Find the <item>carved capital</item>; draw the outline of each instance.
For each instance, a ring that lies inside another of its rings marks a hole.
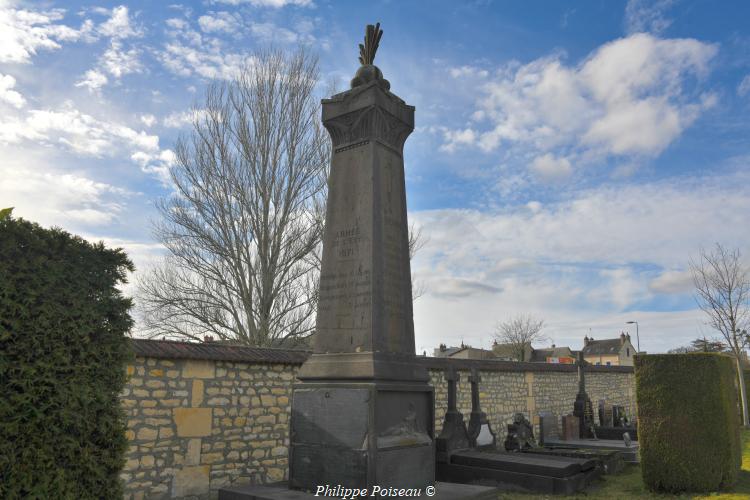
[[[398,118],[376,104],[374,104],[346,114],[340,115],[325,121],[324,124],[331,137],[334,150],[355,143],[359,143],[369,140],[377,140],[392,148],[401,154],[406,140],[414,128]]]
[[[414,127],[414,108],[406,104],[395,95],[382,88],[375,81],[334,96],[330,99],[323,100],[323,123],[330,134],[335,152],[352,145],[365,143],[372,140],[380,142],[402,155],[403,146]]]

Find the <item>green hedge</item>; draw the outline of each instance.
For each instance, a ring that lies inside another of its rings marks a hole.
[[[118,396],[125,384],[125,365],[132,355],[126,335],[132,324],[129,312],[131,301],[123,297],[115,286],[125,282],[125,274],[134,267],[121,249],[109,250],[58,229],[47,229],[23,220],[10,217],[0,217],[0,499],[32,498],[67,499],[122,498],[122,487],[118,475],[123,466],[127,445],[124,415],[119,405]]]
[[[641,466],[644,483],[653,491],[677,492],[682,491],[713,491],[733,484],[737,479],[741,462],[740,423],[737,411],[736,373],[734,359],[724,354],[708,353],[689,353],[687,354],[640,355],[635,358],[635,366]]]

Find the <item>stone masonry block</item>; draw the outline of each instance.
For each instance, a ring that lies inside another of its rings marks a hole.
[[[191,400],[191,406],[196,407],[200,406],[202,404],[204,397],[204,384],[203,380],[196,379],[192,381]]]
[[[212,408],[175,408],[173,411],[173,417],[177,430],[177,435],[181,437],[201,437],[211,435],[212,413]]]
[[[215,365],[213,361],[193,360],[186,360],[183,366],[182,373],[183,378],[214,378],[215,374]]]
[[[209,486],[210,466],[205,465],[203,466],[197,466],[185,467],[175,472],[172,482],[172,498],[178,498],[194,495],[196,496],[209,494]]]

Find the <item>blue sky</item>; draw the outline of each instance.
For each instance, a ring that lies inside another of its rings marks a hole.
[[[319,53],[321,74],[320,95],[332,80],[343,89],[357,69],[357,48],[367,23],[381,22],[384,33],[376,60],[397,95],[416,107],[416,129],[407,142],[405,153],[409,218],[422,227],[428,241],[413,263],[413,272],[426,291],[414,304],[418,351],[429,350],[441,342],[489,346],[495,323],[521,311],[545,318],[547,335],[557,344],[580,348],[584,334],[607,338],[632,329],[624,321],[639,321],[642,348],[655,352],[686,344],[698,335],[712,336],[693,300],[687,264],[700,248],[720,242],[750,255],[750,144],[750,31],[748,2],[670,1],[509,2],[238,0],[174,3],[0,2],[0,206],[16,206],[16,215],[126,248],[140,269],[146,269],[162,252],[149,231],[156,199],[171,194],[167,175],[177,134],[189,131],[190,109],[211,80],[229,78],[254,49],[271,44],[290,51],[302,44]]]

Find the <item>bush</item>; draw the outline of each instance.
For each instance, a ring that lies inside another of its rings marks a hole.
[[[687,353],[689,354],[640,355],[635,358],[635,366],[641,466],[644,483],[650,490],[671,492],[686,491],[713,491],[733,484],[737,479],[741,461],[740,424],[737,411],[736,371],[734,359],[727,355],[714,353]]]
[[[78,499],[122,497],[122,487],[118,475],[124,464],[124,455],[128,445],[125,435],[125,420],[117,398],[125,383],[125,365],[132,355],[125,334],[133,323],[128,313],[131,303],[115,288],[134,267],[121,249],[109,250],[101,244],[92,244],[58,229],[44,229],[35,224],[5,214],[0,219],[0,499],[31,498]]]

